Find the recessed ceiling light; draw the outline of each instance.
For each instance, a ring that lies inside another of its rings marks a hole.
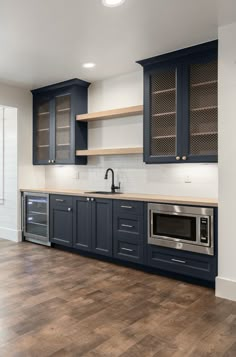
[[[103,5],[109,7],[115,7],[121,5],[126,1],[124,0],[102,0]]]
[[[91,62],[87,62],[89,63],[85,63],[84,62],[83,67],[88,69],[93,68],[97,65],[96,64]]]

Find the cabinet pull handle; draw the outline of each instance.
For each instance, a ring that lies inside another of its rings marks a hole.
[[[186,155],[185,157],[184,155],[182,158],[183,161],[186,161],[187,159]]]
[[[51,163],[51,160],[48,160],[48,163]]]
[[[131,206],[122,205],[121,208],[130,209],[134,208]]]
[[[68,208],[68,212],[71,212],[72,210],[72,208]]]
[[[133,228],[134,226],[126,224],[121,224],[122,227]]]
[[[91,201],[94,201],[94,198],[91,198]]]
[[[133,252],[133,249],[123,248],[121,248],[121,249],[126,251]]]
[[[185,264],[186,264],[186,261],[172,258],[171,261],[178,263]]]
[[[66,200],[62,199],[56,199],[57,202],[64,202]]]
[[[180,156],[177,156],[176,159],[178,162],[180,160]]]
[[[88,197],[85,199],[88,201],[90,201],[90,198]]]

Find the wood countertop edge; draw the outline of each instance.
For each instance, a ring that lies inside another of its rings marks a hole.
[[[169,196],[153,194],[147,194],[125,193],[117,194],[113,195],[101,194],[97,194],[86,191],[74,190],[48,189],[35,189],[24,188],[20,189],[21,192],[44,193],[52,194],[71,195],[82,195],[88,197],[105,198],[109,199],[126,200],[140,201],[147,202],[154,202],[176,204],[181,204],[202,206],[213,207],[218,207],[218,200],[211,198],[199,198],[184,196]]]

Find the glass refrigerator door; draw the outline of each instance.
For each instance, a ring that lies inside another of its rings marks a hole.
[[[25,217],[25,233],[29,235],[39,236],[47,238],[48,234],[48,224],[47,201],[48,201],[47,197],[39,196],[31,196],[29,195],[25,197],[25,208],[26,212]]]

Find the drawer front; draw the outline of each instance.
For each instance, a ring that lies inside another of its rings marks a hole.
[[[115,216],[116,223],[115,221],[116,226],[115,227],[117,231],[121,232],[137,234],[142,234],[143,232],[143,219],[142,221],[141,217],[137,217],[133,215],[121,215]]]
[[[119,259],[121,259],[125,261],[129,261],[137,263],[143,263],[143,246],[138,244],[131,243],[123,240],[117,239],[119,240],[116,239],[114,243],[114,256]]]
[[[197,254],[186,254],[186,252],[176,252],[172,249],[168,250],[163,250],[159,247],[157,248],[153,246],[148,246],[148,265],[164,270],[197,278],[210,281],[214,281],[216,274],[216,262],[215,257],[202,256]]]
[[[133,214],[141,216],[142,214],[143,216],[143,202],[130,201],[122,200],[115,200],[114,205],[114,209],[115,213]]]
[[[72,209],[73,199],[71,196],[61,195],[50,195],[50,205],[53,205],[55,207],[71,207]]]
[[[118,212],[114,214],[113,219],[113,233],[115,238],[128,241],[132,243],[139,243],[143,244],[143,217],[130,214],[126,214]]]

